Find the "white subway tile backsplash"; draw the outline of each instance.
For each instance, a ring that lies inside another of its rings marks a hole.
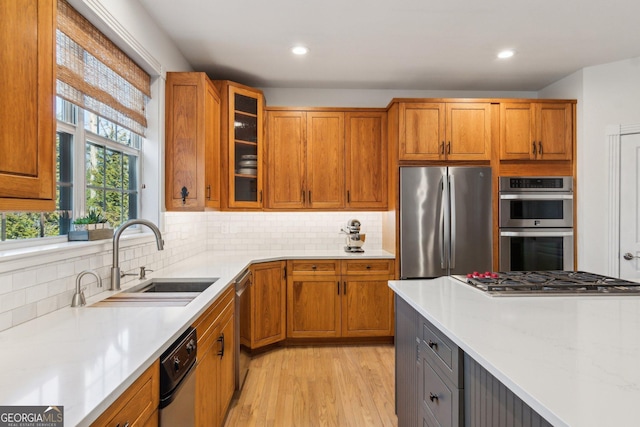
[[[123,272],[137,273],[137,269],[141,266],[157,270],[206,250],[216,251],[235,250],[338,249],[344,246],[345,235],[338,233],[350,218],[357,218],[361,221],[366,238],[365,249],[381,249],[382,213],[376,212],[215,212],[189,213],[169,212],[163,214],[165,251],[157,251],[155,239],[125,239],[120,246],[120,267]],[[69,306],[75,289],[75,279],[80,272],[90,268],[96,270],[103,280],[103,288],[98,288],[94,277],[85,277],[82,282],[87,298],[108,289],[113,254],[110,242],[88,244],[79,251],[77,245],[66,253],[59,250],[48,254],[42,252],[24,259],[0,265],[0,331],[36,317]],[[134,276],[126,276],[121,283],[136,280]]]

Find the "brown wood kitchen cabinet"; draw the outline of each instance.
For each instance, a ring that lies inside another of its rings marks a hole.
[[[302,208],[325,209],[343,208],[345,204],[344,181],[345,177],[344,136],[344,112],[294,111],[269,111],[267,116],[268,148],[268,207],[275,209],[295,209]]]
[[[268,207],[274,209],[384,209],[387,205],[387,170],[386,111],[330,111],[275,109],[267,111],[267,153],[268,175],[267,189]]]
[[[193,325],[196,329],[198,341],[196,375],[195,418],[197,426],[205,427],[221,426],[235,389],[234,363],[235,353],[234,318],[235,308],[234,303],[235,291],[233,287],[229,287],[196,321]]]
[[[377,337],[393,335],[393,305],[392,294],[386,282],[393,277],[394,261],[385,259],[355,260],[298,260],[288,261],[287,296],[287,338]]]
[[[116,401],[91,424],[92,427],[121,426],[127,425],[132,427],[136,426],[145,427],[157,426],[158,424],[159,384],[159,361],[156,361],[142,374],[138,377],[132,385],[120,395]]]
[[[440,161],[444,160],[455,161],[489,160],[491,143],[491,102],[400,102],[399,107],[398,127],[399,131],[399,161]]]
[[[567,102],[501,102],[500,107],[500,160],[571,160],[573,153],[573,103]]]
[[[220,207],[220,97],[217,90],[205,74],[200,72],[168,72],[166,82],[166,144],[165,167],[165,204],[167,210],[189,211]]]
[[[2,77],[0,81],[0,91],[3,97],[0,110],[0,210],[43,211],[54,211],[56,202],[55,149],[55,88],[55,56],[56,0],[3,0],[0,4],[0,31],[3,47],[0,51],[0,62],[2,66]]]
[[[285,261],[270,262],[253,264],[250,269],[252,275],[251,286],[244,291],[249,293],[249,298],[243,299],[250,302],[246,312],[249,318],[246,322],[240,323],[247,326],[245,331],[241,331],[241,343],[252,350],[285,340],[286,336],[286,298]],[[245,310],[243,306],[241,309],[244,317]]]
[[[261,209],[263,205],[264,130],[263,125],[264,97],[261,91],[232,81],[213,81],[220,93],[222,105],[221,114],[221,141],[222,187],[221,202],[222,208],[235,209]]]

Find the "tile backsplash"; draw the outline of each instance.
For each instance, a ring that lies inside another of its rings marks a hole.
[[[352,218],[358,218],[362,224],[362,232],[366,234],[365,249],[380,249],[382,238],[382,214],[378,212],[225,212],[182,213],[169,212],[163,214],[163,235],[166,250],[158,251],[154,241],[137,242],[135,238],[121,241],[120,265],[122,272],[135,272],[141,265],[156,270],[205,251],[274,250],[302,249],[311,250],[329,250],[343,248],[345,237],[338,231]],[[0,331],[70,305],[78,273],[87,269],[94,269],[102,278],[103,288],[99,288],[93,276],[85,276],[82,282],[87,298],[108,289],[112,259],[112,241],[64,244],[52,249],[35,251],[31,254],[16,257],[5,254],[0,246]],[[135,279],[132,275],[122,278],[122,283]]]

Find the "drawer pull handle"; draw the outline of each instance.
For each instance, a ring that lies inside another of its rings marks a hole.
[[[429,394],[429,399],[431,402],[438,401],[438,396],[432,393]]]
[[[221,360],[224,356],[225,348],[225,340],[224,333],[223,332],[217,340],[217,341],[221,343],[221,347],[220,351],[217,352],[218,356],[220,356]]]
[[[428,346],[432,349],[437,350],[438,345],[437,343],[430,340],[429,340],[427,344],[428,344]]]
[[[368,269],[371,269],[371,267],[372,266],[368,265],[367,264],[366,269],[370,270]]]
[[[315,270],[317,269],[317,266],[316,265],[312,265],[312,269]]]

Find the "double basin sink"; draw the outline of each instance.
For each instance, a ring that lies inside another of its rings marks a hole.
[[[178,279],[171,278],[154,278],[143,282],[133,287],[126,289],[103,300],[92,304],[91,307],[145,306],[165,307],[170,306],[185,306],[194,299],[202,292],[218,280],[217,278]]]

